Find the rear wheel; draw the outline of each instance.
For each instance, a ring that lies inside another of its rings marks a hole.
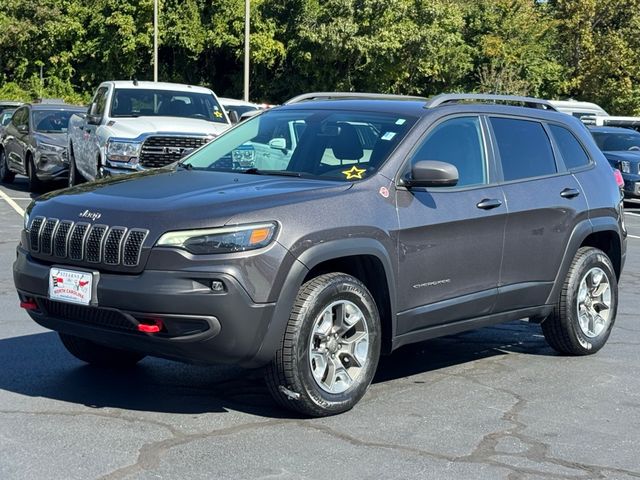
[[[59,335],[62,342],[66,349],[75,357],[89,364],[96,366],[110,368],[124,368],[132,366],[144,358],[144,355],[124,350],[117,349],[105,346],[80,337],[60,333]]]
[[[550,346],[560,353],[574,355],[586,355],[595,353],[605,345],[615,321],[618,297],[617,281],[611,261],[605,253],[593,247],[584,247],[579,249],[567,274],[559,300],[553,312],[542,324],[543,333]]]
[[[27,157],[27,174],[29,182],[28,187],[29,191],[36,193],[41,191],[43,187],[43,183],[37,176],[37,171],[33,157],[29,154]]]
[[[6,155],[3,149],[0,149],[0,181],[7,183],[12,183],[15,177],[15,173],[11,172],[8,166]]]
[[[379,314],[374,300],[364,284],[352,276],[340,273],[330,273],[315,278],[301,287],[288,322],[282,344],[268,370],[266,379],[270,390],[276,401],[283,406],[311,416],[325,416],[340,413],[350,409],[362,398],[374,376],[379,359],[381,338]]]

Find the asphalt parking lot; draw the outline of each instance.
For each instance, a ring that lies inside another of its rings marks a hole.
[[[535,479],[640,478],[640,292],[640,204],[629,204],[626,219],[629,232],[627,265],[620,283],[620,302],[616,325],[607,346],[595,356],[579,358],[557,356],[545,343],[538,325],[516,322],[409,346],[383,359],[369,393],[353,411],[335,417],[311,420],[293,416],[274,405],[258,372],[226,367],[205,368],[148,358],[127,373],[92,369],[67,354],[54,333],[38,327],[19,307],[10,270],[22,221],[18,211],[30,202],[25,179],[19,176],[13,186],[0,187],[0,479],[260,479]]]

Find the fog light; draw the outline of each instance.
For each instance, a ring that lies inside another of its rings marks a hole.
[[[221,281],[217,280],[213,280],[211,283],[211,290],[215,292],[220,292],[224,291],[224,283]]]

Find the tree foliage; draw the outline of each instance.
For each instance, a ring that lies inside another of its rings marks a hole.
[[[308,90],[355,90],[429,95],[446,91],[476,91],[525,94],[546,97],[571,97],[596,101],[616,114],[640,113],[640,0],[334,0],[251,0],[251,98],[276,102]],[[44,96],[62,97],[75,102],[84,101],[99,82],[109,79],[152,79],[153,0],[2,0],[0,10],[0,98],[28,99]],[[244,0],[160,0],[160,79],[206,85],[227,96],[241,96],[243,68]]]

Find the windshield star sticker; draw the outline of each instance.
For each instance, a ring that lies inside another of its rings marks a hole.
[[[354,165],[351,169],[340,172],[346,175],[346,180],[357,179],[362,179],[362,175],[364,174],[366,170],[364,169],[360,169],[358,168]]]

